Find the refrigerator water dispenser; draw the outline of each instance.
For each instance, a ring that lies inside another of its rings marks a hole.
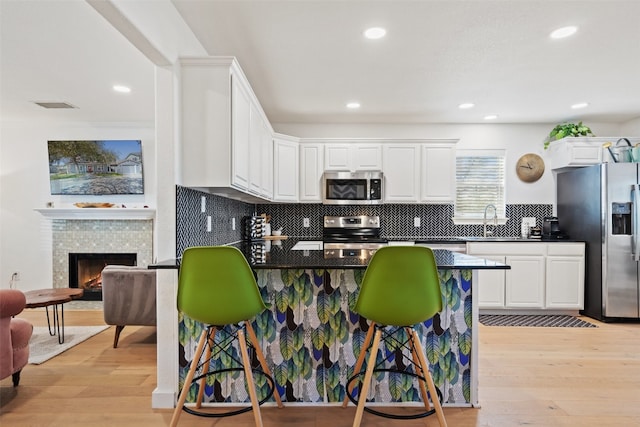
[[[626,202],[622,203],[618,202],[612,202],[611,210],[612,218],[612,235],[631,235],[632,232],[631,227],[631,202]]]

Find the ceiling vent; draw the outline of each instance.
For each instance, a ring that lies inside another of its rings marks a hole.
[[[66,102],[33,102],[36,104],[44,108],[51,109],[71,109],[78,108]]]

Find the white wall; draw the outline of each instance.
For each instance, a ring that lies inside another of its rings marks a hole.
[[[45,207],[47,202],[53,201],[57,207],[69,206],[78,201],[105,201],[135,205],[159,206],[157,200],[159,194],[168,207],[173,205],[174,183],[170,178],[175,171],[165,174],[171,165],[162,166],[160,175],[156,169],[157,157],[168,163],[176,159],[171,142],[164,145],[163,153],[156,153],[155,129],[153,124],[94,124],[78,123],[56,124],[2,123],[0,130],[0,288],[8,287],[12,272],[20,272],[21,280],[16,286],[23,290],[52,287],[52,259],[50,222],[33,209]],[[329,124],[323,125],[292,124],[274,124],[275,131],[298,137],[319,138],[455,138],[460,140],[457,148],[503,148],[507,150],[508,173],[507,196],[508,203],[554,203],[554,184],[552,175],[548,170],[540,181],[526,185],[517,179],[513,165],[519,156],[527,152],[543,153],[542,141],[553,126],[549,124],[502,124],[380,125]],[[145,196],[94,197],[72,196],[50,196],[46,142],[52,139],[142,139],[145,171]],[[621,125],[588,123],[597,136],[640,136],[640,118]],[[175,226],[175,219],[167,213],[164,225],[168,230]],[[156,188],[160,176],[165,177],[161,189]],[[158,236],[154,234],[154,247],[159,248]],[[162,258],[170,256],[168,251]]]
[[[620,136],[626,136],[624,137],[635,136],[640,136],[640,117],[637,118],[622,124],[620,128]]]
[[[70,206],[75,202],[97,201],[121,203],[130,206],[156,205],[155,150],[154,129],[153,124],[100,124],[72,123],[38,124],[18,122],[4,123],[0,129],[0,288],[8,288],[12,273],[20,272],[20,281],[16,283],[18,289],[27,290],[52,287],[52,256],[50,220],[44,218],[33,209],[44,208],[50,200],[58,207]],[[47,140],[70,140],[93,139],[142,139],[145,195],[99,196],[51,196],[49,186]]]
[[[276,132],[303,138],[361,138],[458,139],[457,149],[505,149],[507,158],[507,186],[506,191],[507,203],[511,204],[530,203],[551,204],[555,203],[555,185],[552,172],[547,169],[541,179],[534,183],[524,183],[517,178],[514,164],[522,154],[533,152],[544,156],[543,141],[555,124],[427,124],[421,125],[381,124],[272,124]],[[592,130],[597,136],[618,135],[620,126],[616,124],[608,124],[588,123]]]

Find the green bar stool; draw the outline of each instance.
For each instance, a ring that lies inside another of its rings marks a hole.
[[[254,331],[249,320],[266,308],[261,296],[253,273],[243,254],[236,248],[228,246],[189,247],[183,253],[178,282],[177,307],[180,312],[193,319],[207,325],[200,336],[196,351],[175,408],[170,425],[175,427],[183,410],[194,415],[209,417],[219,417],[235,415],[253,410],[256,427],[263,425],[259,406],[273,395],[279,408],[283,407],[271,373]],[[221,372],[227,372],[232,370],[243,370],[251,402],[251,406],[220,414],[200,410],[207,376]],[[209,364],[212,354],[222,351],[228,353],[227,349],[236,338],[238,342],[242,360],[236,361],[239,367],[209,372]],[[253,373],[264,375],[271,386],[270,394],[258,402],[253,378]],[[195,410],[184,405],[191,385],[199,381],[199,387]],[[245,331],[263,370],[251,369]],[[214,341],[216,332],[227,331],[230,324],[233,339],[225,339],[218,343]],[[201,370],[200,375],[194,379],[197,369]]]
[[[342,406],[347,407],[349,399],[358,406],[352,426],[356,427],[360,425],[364,411],[389,418],[408,419],[424,417],[435,413],[441,427],[447,426],[441,404],[442,394],[435,386],[419,337],[413,326],[429,319],[442,310],[442,296],[435,258],[430,248],[418,246],[387,246],[376,251],[365,272],[355,307],[355,312],[369,320],[371,324],[354,369],[354,376],[348,380],[346,395]],[[373,373],[391,370],[379,368],[385,361],[375,364],[381,340],[397,340],[397,332],[404,331],[409,339],[402,345],[409,350],[415,373],[407,373],[418,379],[422,399],[426,411],[416,415],[393,415],[365,407],[366,398],[368,394]],[[363,380],[359,380],[363,374],[361,370],[369,347],[370,351]],[[359,384],[358,396],[352,396],[357,379]],[[434,409],[428,403],[431,399]]]

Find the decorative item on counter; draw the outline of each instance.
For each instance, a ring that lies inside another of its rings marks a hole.
[[[250,247],[249,260],[250,263],[261,264],[266,262],[267,252],[266,244],[258,242],[253,242]]]
[[[275,245],[276,242],[281,243],[278,241],[288,239],[288,236],[284,235],[282,235],[282,227],[277,228],[279,229],[272,230],[271,234],[272,235],[263,237],[268,240],[273,240]]]
[[[265,236],[265,232],[266,216],[258,216],[254,214],[254,216],[244,218],[245,224],[244,228],[245,234],[245,239],[252,240],[259,239],[263,239]]]
[[[521,221],[521,237],[524,238],[529,238],[530,234],[530,231],[531,227],[535,227],[536,225],[536,218],[534,217],[523,217]]]
[[[537,227],[531,227],[530,230],[530,236],[528,236],[532,239],[541,239],[542,237],[542,232],[540,227],[536,226]]]
[[[74,203],[75,206],[79,208],[110,208],[114,206],[114,204],[112,203],[85,203],[77,202],[79,203]]]
[[[545,151],[548,148],[551,141],[558,140],[567,137],[591,136],[595,136],[592,132],[590,128],[586,126],[580,121],[578,124],[570,123],[564,123],[556,125],[549,134],[544,141],[544,147]]]

